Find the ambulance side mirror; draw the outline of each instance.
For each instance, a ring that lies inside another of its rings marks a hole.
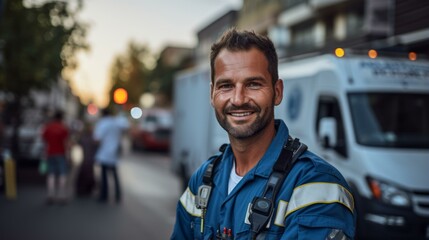
[[[319,141],[323,148],[335,148],[337,145],[337,123],[335,118],[331,117],[325,117],[320,120],[319,125],[319,133],[318,131]]]

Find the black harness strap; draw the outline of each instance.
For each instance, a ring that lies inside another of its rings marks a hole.
[[[208,166],[203,176],[203,185],[199,186],[197,195],[195,199],[196,208],[201,209],[201,225],[200,232],[203,233],[204,231],[204,224],[205,216],[210,197],[213,183],[214,171],[221,160],[223,156],[223,154],[226,148],[227,144],[223,144],[219,149],[222,153],[213,160]]]
[[[206,185],[212,186],[214,174],[213,173],[214,170],[221,160],[224,152],[227,146],[227,144],[224,144],[220,146],[219,151],[222,153],[218,156],[217,156],[213,162],[209,164],[207,168],[204,173],[202,181]]]
[[[252,239],[256,239],[257,235],[263,230],[267,228],[273,213],[274,205],[277,194],[283,183],[299,156],[307,150],[307,145],[300,143],[298,138],[293,139],[289,137],[287,142],[283,148],[276,162],[273,167],[273,171],[270,176],[264,191],[262,197],[256,197],[252,200],[249,218],[251,225],[251,231]]]

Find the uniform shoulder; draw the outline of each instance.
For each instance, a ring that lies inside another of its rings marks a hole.
[[[329,176],[334,178],[338,181],[342,183],[346,184],[344,179],[341,173],[333,166],[319,156],[310,151],[307,151],[299,157],[299,161],[297,161],[296,165],[298,165],[300,170],[303,171],[310,173],[314,175],[320,175]]]
[[[208,158],[206,161],[201,164],[201,166],[196,169],[192,175],[189,184],[189,186],[194,193],[194,191],[193,190],[198,188],[201,185],[204,174],[208,166],[212,163],[220,156],[221,156],[221,153],[217,154],[216,154]]]

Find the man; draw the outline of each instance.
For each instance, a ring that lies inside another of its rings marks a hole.
[[[230,141],[220,158],[212,158],[201,166],[192,176],[187,190],[182,195],[177,207],[176,222],[171,239],[350,239],[354,237],[355,225],[355,212],[353,198],[344,179],[336,169],[309,151],[304,151],[300,156],[292,154],[292,150],[299,153],[302,149],[298,142],[290,144],[288,129],[283,121],[274,119],[274,106],[281,104],[283,93],[283,83],[278,77],[278,60],[274,46],[268,38],[248,31],[240,32],[231,28],[212,46],[211,59],[211,103],[215,111],[218,122],[227,131]],[[298,158],[292,165],[291,155]],[[278,181],[280,175],[284,176],[284,180]],[[291,165],[290,172],[284,166]],[[289,161],[284,163],[281,159]]]
[[[66,155],[68,151],[68,144],[69,133],[68,129],[62,121],[63,119],[63,113],[60,111],[56,111],[54,115],[53,120],[45,126],[42,133],[42,137],[45,143],[48,169],[47,172],[47,204],[51,204],[57,201],[62,204],[65,204],[67,200],[66,185],[67,176],[68,170],[67,159]]]
[[[116,165],[118,161],[122,136],[123,131],[129,127],[127,121],[122,118],[116,117],[112,115],[109,109],[103,109],[101,118],[96,125],[93,134],[94,139],[98,144],[98,148],[95,157],[95,161],[101,165],[101,186],[99,198],[99,202],[104,203],[108,201],[109,194],[108,191],[109,187],[108,180],[108,174],[113,175],[115,187],[115,199],[118,204],[121,200],[121,191],[119,178]]]

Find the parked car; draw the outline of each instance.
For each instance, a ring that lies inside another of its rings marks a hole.
[[[131,135],[132,145],[133,149],[137,150],[141,149],[145,150],[164,151],[169,151],[170,147],[170,142],[172,127],[172,115],[170,110],[164,109],[149,109],[143,111],[142,117],[138,119],[131,129]]]
[[[34,125],[28,124],[26,125],[22,125],[19,129],[18,134],[19,148],[17,156],[13,156],[19,161],[23,160],[28,161],[39,161],[44,155],[44,145],[43,141],[41,137],[42,125]],[[13,131],[12,126],[7,126],[5,130],[4,137],[4,148],[11,148],[13,143],[12,142],[12,137]]]

